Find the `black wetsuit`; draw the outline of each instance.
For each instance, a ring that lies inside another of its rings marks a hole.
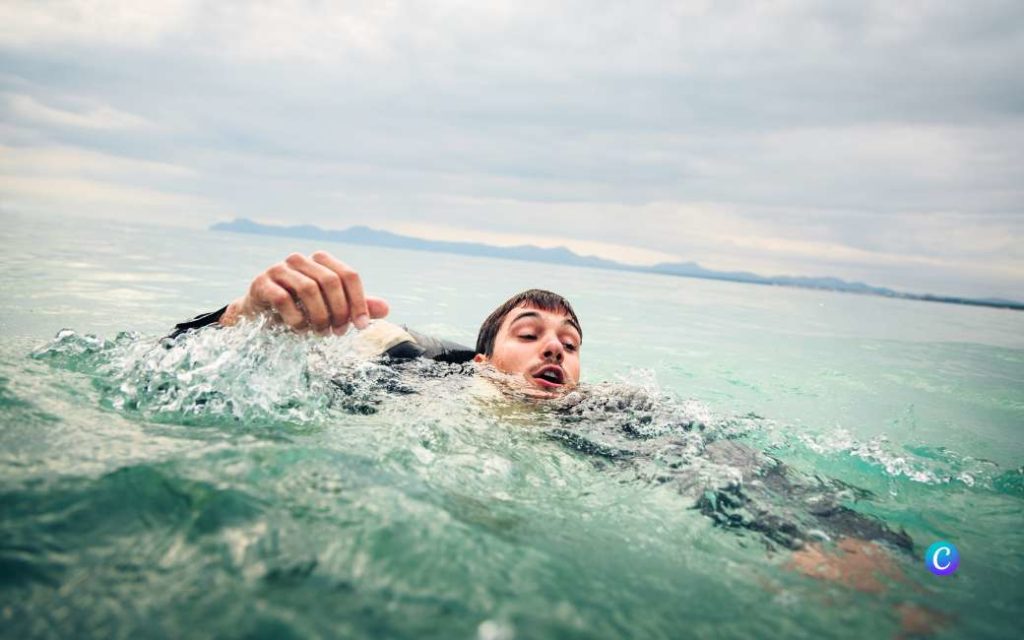
[[[452,363],[463,363],[471,361],[475,355],[475,350],[457,343],[432,337],[403,327],[413,339],[401,342],[389,348],[382,354],[394,360],[407,360],[422,357],[441,362]],[[228,307],[224,306],[218,310],[197,316],[190,320],[177,324],[174,329],[166,338],[173,339],[189,331],[217,324]]]
[[[599,462],[648,482],[669,485],[693,502],[694,507],[724,528],[758,532],[769,547],[775,544],[795,550],[812,541],[835,540],[846,537],[882,542],[906,551],[913,551],[913,541],[904,531],[894,531],[877,519],[857,512],[843,504],[871,498],[871,493],[839,481],[801,474],[778,459],[734,439],[717,437],[668,403],[639,388],[612,395],[597,394],[557,408],[563,426],[552,429],[550,434],[573,449],[595,456]],[[720,471],[708,480],[709,466]]]
[[[580,392],[550,405],[555,422],[547,434],[572,449],[590,455],[596,463],[630,473],[646,481],[671,485],[693,502],[693,507],[722,527],[757,532],[768,547],[776,544],[796,550],[810,541],[848,537],[882,542],[910,552],[914,543],[904,531],[893,531],[879,520],[856,512],[842,503],[871,497],[871,493],[837,481],[802,475],[776,458],[730,438],[716,439],[670,403],[639,388],[617,389],[608,394]],[[398,362],[422,358],[455,365],[472,361],[476,350],[406,329],[411,338],[392,346],[381,355]],[[386,396],[416,391],[402,382],[396,369],[378,379],[373,392],[340,378],[333,381],[340,394],[339,407],[354,413],[373,413]],[[178,324],[168,337],[173,339],[189,331],[216,324],[227,307]],[[709,481],[700,468],[709,464],[732,470],[734,478]],[[442,376],[473,370],[459,367],[450,369],[440,365]]]

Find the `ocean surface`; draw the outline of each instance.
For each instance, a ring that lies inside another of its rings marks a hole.
[[[1016,637],[1024,607],[1024,312],[670,277],[151,226],[0,216],[0,476],[0,633],[3,637],[474,638],[735,638],[898,637],[913,610],[942,638]],[[236,299],[256,273],[290,253],[325,248],[360,270],[368,292],[390,300],[393,321],[472,346],[480,321],[510,294],[532,286],[553,289],[572,299],[584,327],[582,388],[570,399],[550,404],[501,396],[471,369],[416,364],[398,367],[356,356],[357,335],[319,339],[270,329],[256,322],[161,343],[173,324]],[[909,548],[876,538],[888,569],[870,589],[796,570],[795,550],[805,544],[837,557],[844,554],[835,515],[912,541]],[[939,539],[955,543],[962,557],[956,574],[940,578],[925,570],[923,550]],[[716,454],[725,445],[758,462]]]

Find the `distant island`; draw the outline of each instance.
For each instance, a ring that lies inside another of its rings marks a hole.
[[[355,226],[342,230],[326,230],[311,225],[289,226],[264,225],[240,217],[233,221],[211,225],[210,230],[262,235],[279,236],[352,244],[507,259],[634,272],[649,273],[766,285],[783,286],[875,295],[893,298],[1024,310],[1024,303],[996,298],[978,299],[950,296],[908,293],[832,277],[762,276],[747,272],[728,272],[706,269],[694,262],[662,263],[651,266],[635,266],[592,256],[581,256],[564,247],[544,248],[528,245],[504,247],[468,242],[434,241],[377,230],[364,226]]]

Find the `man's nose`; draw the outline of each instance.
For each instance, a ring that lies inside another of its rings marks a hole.
[[[564,348],[560,340],[556,338],[552,338],[545,343],[545,349],[543,354],[545,359],[553,360],[557,363],[561,363],[564,357]]]

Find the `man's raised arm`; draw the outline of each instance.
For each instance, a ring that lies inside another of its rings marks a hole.
[[[246,294],[231,303],[223,310],[197,317],[191,321],[177,325],[172,337],[191,329],[216,323],[226,326],[234,325],[242,318],[269,311],[282,322],[294,330],[311,330],[324,334],[332,332],[340,336],[347,331],[350,323],[361,329],[367,328],[370,320],[385,317],[389,311],[388,303],[380,298],[366,296],[359,274],[349,266],[324,251],[317,251],[309,257],[294,252],[284,260],[268,268],[253,279]]]

